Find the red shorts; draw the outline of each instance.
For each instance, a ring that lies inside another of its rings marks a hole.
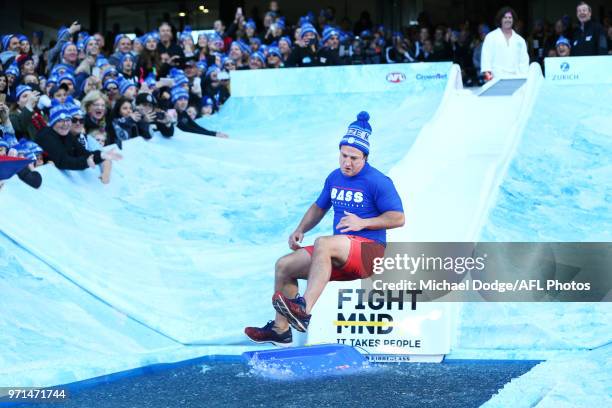
[[[347,260],[343,266],[339,267],[332,266],[330,281],[347,281],[367,278],[373,274],[373,262],[374,258],[380,257],[384,256],[385,247],[376,241],[363,237],[351,235],[346,235],[351,241],[349,253]],[[314,250],[314,245],[303,247],[311,256]]]

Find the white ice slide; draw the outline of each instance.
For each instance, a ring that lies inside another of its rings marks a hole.
[[[532,64],[524,84],[517,78],[493,80],[477,92],[462,88],[460,69],[456,64],[452,67],[443,99],[434,117],[421,130],[411,150],[390,172],[389,176],[393,179],[402,198],[406,215],[406,225],[402,229],[389,231],[389,241],[433,242],[474,241],[478,238],[480,231],[522,134],[543,78],[539,65]]]

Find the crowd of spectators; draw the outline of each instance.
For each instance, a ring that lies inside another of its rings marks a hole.
[[[188,25],[180,33],[170,24],[163,21],[155,31],[140,34],[132,39],[125,34],[116,34],[111,45],[101,33],[87,33],[78,21],[59,29],[57,37],[46,46],[40,31],[32,35],[8,34],[2,36],[0,58],[0,155],[24,156],[33,160],[30,168],[50,162],[60,169],[83,169],[100,166],[102,182],[109,182],[112,161],[122,159],[118,151],[103,148],[111,143],[121,148],[123,142],[131,138],[172,137],[175,128],[208,136],[227,137],[225,133],[204,129],[195,119],[216,113],[230,96],[229,72],[233,70],[363,64],[453,61],[461,66],[465,85],[483,84],[481,57],[484,42],[491,29],[487,24],[467,22],[451,27],[443,24],[432,25],[423,13],[418,24],[393,32],[373,23],[366,11],[354,25],[346,18],[338,19],[334,7],[326,7],[317,15],[311,12],[290,25],[280,10],[278,1],[271,1],[263,19],[247,17],[240,6],[228,26],[218,19],[210,33],[195,36]],[[521,40],[525,37],[530,60],[542,63],[545,57],[555,56],[612,54],[612,28],[609,17],[600,24],[591,20],[591,8],[584,2],[576,7],[576,20],[566,15],[552,24],[536,19],[530,33],[525,33],[525,22],[515,15],[511,26]],[[494,22],[501,27],[502,20]]]

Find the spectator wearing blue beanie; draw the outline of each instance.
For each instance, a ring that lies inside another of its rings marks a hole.
[[[100,150],[92,151],[88,151],[80,144],[75,136],[70,134],[72,123],[72,119],[65,105],[54,102],[50,112],[50,119],[47,126],[40,130],[37,135],[38,144],[48,155],[49,160],[52,161],[57,168],[63,170],[83,170],[94,167],[98,164],[102,164],[102,173],[100,177],[103,183],[107,183],[110,181],[111,161],[121,159],[121,155],[114,151],[102,152]]]
[[[215,106],[214,105],[214,101],[211,97],[207,96],[206,96],[201,99],[200,115],[203,116],[209,116],[213,114]]]
[[[74,75],[68,72],[63,73],[60,77],[59,75],[58,81],[59,85],[64,84],[68,87],[68,94],[72,94],[75,90],[76,82]]]
[[[260,51],[257,51],[252,53],[249,60],[249,68],[253,70],[254,69],[261,69],[266,67],[266,59],[265,55]]]
[[[137,90],[137,85],[131,80],[125,79],[119,83],[119,93],[125,98],[131,101],[135,99],[138,89]]]
[[[299,40],[296,44],[291,53],[285,62],[286,67],[301,67],[318,66],[319,62],[317,54],[318,51],[317,46],[317,30],[309,23],[305,23],[300,28]]]
[[[322,38],[322,42],[323,46],[317,51],[317,59],[320,66],[332,66],[341,64],[341,60],[339,51],[340,39],[339,41],[340,32],[334,28],[329,27],[324,30],[324,34]]]
[[[279,68],[283,66],[282,54],[281,53],[279,48],[277,47],[269,47],[268,50],[267,62],[267,66],[271,68]]]
[[[10,112],[9,117],[14,130],[14,134],[19,138],[25,137],[30,140],[35,140],[37,132],[33,119],[39,114],[37,108],[40,97],[40,93],[38,91],[34,91],[29,85],[20,85],[15,88],[16,105],[14,109]]]
[[[138,78],[136,66],[136,57],[130,53],[126,53],[121,55],[119,59],[119,71],[124,78],[134,81],[138,81]]]
[[[189,96],[185,89],[174,87],[172,90],[172,100],[178,115],[177,116],[178,120],[177,127],[184,132],[193,133],[209,136],[214,136],[227,139],[228,135],[222,132],[211,131],[197,124],[189,115],[187,111]]]
[[[556,52],[556,56],[561,57],[566,57],[570,56],[571,50],[571,45],[570,40],[563,36],[560,36],[556,42],[555,47]]]

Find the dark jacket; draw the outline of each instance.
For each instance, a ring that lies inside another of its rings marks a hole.
[[[574,33],[571,51],[571,56],[584,56],[607,55],[607,42],[605,33],[602,27],[599,23],[591,21],[586,22],[583,27],[578,27]]]
[[[290,67],[303,67],[318,66],[319,62],[316,51],[313,51],[310,46],[302,47],[298,45],[294,47],[285,64],[285,66]]]
[[[320,66],[332,66],[341,65],[341,62],[339,54],[339,48],[333,49],[328,47],[324,47],[319,49],[317,53],[317,58]]]
[[[208,130],[204,128],[199,125],[193,120],[189,116],[186,111],[178,112],[178,120],[177,127],[181,130],[187,132],[200,134],[210,136],[216,136],[216,132]]]
[[[34,112],[28,109],[29,108],[25,108],[9,114],[9,116],[17,137],[19,138],[24,137],[32,141],[36,141],[37,130],[33,123],[32,119]]]
[[[49,160],[53,162],[58,169],[67,170],[83,170],[88,168],[87,158],[93,154],[93,160],[97,165],[103,161],[100,150],[92,152],[86,150],[79,142],[76,136],[69,134],[66,136],[61,136],[50,127],[45,127],[38,132],[37,137],[37,142],[43,150],[47,153]]]

